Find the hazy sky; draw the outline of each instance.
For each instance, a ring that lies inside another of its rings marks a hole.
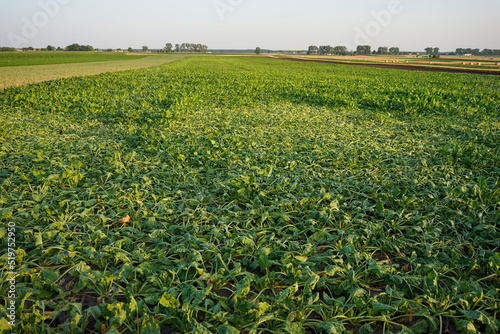
[[[500,0],[362,0],[345,1],[327,0],[139,0],[0,0],[0,46],[23,46],[44,47],[49,44],[63,47],[73,43],[87,44],[100,48],[140,48],[144,45],[154,48],[162,48],[168,41],[174,44],[186,42],[207,44],[210,48],[226,48],[249,49],[259,46],[266,49],[304,50],[310,45],[343,45],[353,48],[359,44],[368,44],[375,48],[379,46],[397,46],[406,51],[423,51],[427,46],[440,47],[442,51],[451,51],[461,47],[500,49]]]

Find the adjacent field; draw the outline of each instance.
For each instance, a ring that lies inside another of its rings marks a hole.
[[[17,309],[21,322],[14,331],[33,333],[453,333],[498,333],[500,322],[500,114],[500,78],[491,76],[403,71],[247,57],[194,57],[159,67],[48,82],[0,91],[0,234],[2,238],[0,295],[6,296],[6,223],[17,223]],[[5,306],[0,306],[0,328],[7,330]]]
[[[433,59],[422,56],[418,57],[414,56],[383,56],[379,55],[341,56],[326,56],[310,55],[306,56],[276,55],[271,56],[274,57],[284,59],[323,62],[327,62],[339,64],[364,65],[370,67],[392,68],[397,69],[434,71],[464,73],[489,74],[500,75],[500,57],[496,56],[492,57],[467,57],[447,56],[437,59]]]
[[[57,64],[82,63],[111,61],[124,60],[131,60],[145,57],[147,55],[141,54],[131,54],[104,52],[2,52],[0,55],[0,67],[21,66],[46,65]]]
[[[126,57],[127,60],[115,60],[109,59],[103,62],[90,62],[62,64],[24,66],[0,67],[0,90],[8,87],[19,86],[58,79],[79,76],[86,76],[104,73],[121,71],[151,67],[157,66],[186,58],[184,55],[170,55],[168,56],[149,56],[147,57],[133,56]]]
[[[442,56],[439,58],[430,58],[424,55],[420,56],[408,55],[367,55],[345,56],[319,55],[309,55],[305,56],[301,56],[302,58],[319,59],[329,59],[343,61],[372,62],[391,62],[398,63],[423,64],[446,65],[461,65],[464,63],[469,64],[473,64],[476,66],[499,66],[500,62],[500,56],[483,57],[481,56]]]

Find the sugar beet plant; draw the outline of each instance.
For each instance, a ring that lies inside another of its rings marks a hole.
[[[0,327],[5,331],[36,333],[392,333],[498,333],[500,325],[500,232],[500,79],[491,76],[414,72],[251,58],[195,57],[156,68],[60,80],[0,92],[0,208],[2,245],[1,314]],[[15,221],[17,242],[16,327],[7,324],[7,223]]]

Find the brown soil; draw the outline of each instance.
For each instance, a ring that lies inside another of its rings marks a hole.
[[[393,69],[407,70],[426,71],[436,72],[459,73],[477,74],[494,75],[500,75],[499,71],[484,70],[464,68],[451,68],[431,66],[411,65],[398,65],[384,64],[362,63],[357,63],[337,61],[323,60],[303,59],[295,58],[275,57],[271,57],[275,59],[294,61],[305,62],[310,62],[325,63],[346,65],[359,66],[380,68]]]

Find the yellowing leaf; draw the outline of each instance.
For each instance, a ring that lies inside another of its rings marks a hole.
[[[2,318],[1,320],[0,318],[0,330],[3,331],[7,331],[12,329],[12,326],[11,326],[6,318]]]
[[[180,306],[180,302],[171,295],[169,293],[165,292],[159,302],[162,306],[169,308],[179,308]]]

